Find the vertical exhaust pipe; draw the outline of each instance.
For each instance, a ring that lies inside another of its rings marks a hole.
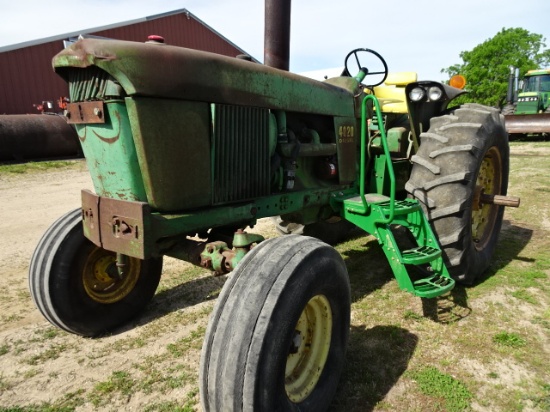
[[[287,71],[289,70],[290,27],[290,22],[291,0],[265,0],[265,22],[264,45],[264,64],[268,66]]]
[[[515,69],[514,76],[514,86],[513,101],[514,103],[517,102],[518,98],[519,88],[519,68],[516,67]]]
[[[514,102],[514,97],[516,84],[514,80],[515,67],[510,65],[509,70],[510,68],[510,73],[508,76],[508,89],[506,92],[506,103],[509,104],[513,104]]]
[[[519,68],[515,68],[514,66],[509,66],[510,71],[507,91],[506,100],[507,104],[513,104],[517,101],[517,97],[519,85]]]
[[[514,86],[515,88],[514,75],[515,70],[514,66],[509,66],[510,73],[509,74],[508,85],[506,99],[506,103],[509,104],[513,104],[514,100]]]

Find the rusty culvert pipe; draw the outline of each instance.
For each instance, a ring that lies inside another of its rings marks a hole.
[[[268,66],[287,71],[289,70],[290,29],[291,0],[265,0],[265,22],[264,45],[264,64]]]
[[[505,115],[505,125],[507,133],[516,134],[529,134],[550,133],[550,113],[542,113],[538,114],[514,115]]]
[[[81,149],[75,129],[67,123],[64,117],[59,115],[39,114],[29,114],[25,115],[0,115],[0,161],[18,161],[50,158],[81,157]]]

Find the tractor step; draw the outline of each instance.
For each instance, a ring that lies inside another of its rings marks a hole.
[[[433,276],[415,281],[413,284],[414,290],[413,294],[420,297],[427,298],[433,298],[441,295],[448,292],[453,289],[455,285],[455,281],[451,278],[445,276],[439,275],[433,275]]]
[[[453,289],[455,282],[450,276],[444,263],[441,249],[418,201],[413,199],[395,200],[392,207],[392,200],[384,195],[376,194],[354,195],[342,199],[345,218],[371,234],[375,235],[385,254],[400,288],[422,298],[433,298],[444,294]],[[402,249],[396,240],[394,230],[400,226],[406,228],[414,237],[416,245],[408,249]],[[431,273],[428,277],[414,281],[410,275],[411,266],[419,266],[426,265]]]
[[[416,201],[411,199],[405,199],[403,200],[396,200],[394,208],[394,215],[397,216],[410,214],[420,210],[421,208],[420,204]],[[390,200],[376,204],[385,214],[389,214],[390,210],[391,204]]]
[[[365,194],[365,200],[367,205],[378,208],[383,215],[389,215],[391,207],[391,201],[389,197],[375,193]],[[394,203],[394,216],[401,216],[413,213],[421,209],[421,208],[418,202],[412,199],[406,199],[402,200],[396,200]],[[344,205],[350,212],[362,214],[361,210],[365,207],[361,196],[354,196],[344,200]]]
[[[396,180],[387,140],[385,128],[380,126],[380,139],[383,149],[383,156],[376,157],[375,169],[389,186],[383,184],[375,187],[383,187],[388,189],[390,196],[386,196],[380,193],[364,193],[367,186],[367,145],[370,135],[367,122],[371,117],[366,109],[367,103],[371,102],[374,108],[374,118],[379,126],[384,125],[380,104],[374,95],[365,95],[361,108],[361,155],[359,176],[357,188],[358,192],[334,195],[333,200],[335,204],[341,203],[341,213],[342,217],[375,236],[384,251],[394,275],[400,288],[420,297],[433,298],[441,295],[451,290],[455,284],[445,265],[439,243],[418,201],[413,199],[396,200]],[[405,227],[415,239],[416,245],[408,250],[402,250],[396,240],[394,230],[398,227]],[[411,266],[426,265],[431,276],[413,281],[409,273]]]
[[[417,265],[425,264],[435,260],[440,257],[442,253],[440,249],[429,246],[421,246],[408,250],[402,251],[402,261],[404,264]]]

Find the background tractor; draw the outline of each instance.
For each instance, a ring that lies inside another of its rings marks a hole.
[[[550,69],[529,70],[525,75],[521,82],[518,82],[519,70],[511,66],[507,96],[507,102],[502,111],[505,117],[506,130],[514,137],[525,135],[530,135],[546,137],[550,134]]]
[[[161,275],[163,256],[170,256],[209,268],[219,274],[231,272],[217,301],[204,339],[200,369],[201,403],[204,411],[233,410],[325,411],[334,395],[343,366],[350,325],[350,287],[344,259],[321,239],[358,227],[377,237],[401,289],[423,298],[434,298],[450,291],[457,281],[472,283],[488,267],[497,241],[505,205],[517,206],[518,200],[507,196],[509,153],[503,118],[496,109],[470,104],[449,109],[449,104],[462,90],[405,74],[389,76],[386,62],[379,53],[362,47],[345,56],[344,75],[321,82],[287,72],[290,2],[266,2],[265,64],[152,42],[144,43],[84,38],[53,57],[54,70],[69,83],[68,121],[75,124],[96,192],[82,191],[82,207],[61,217],[45,232],[32,257],[29,274],[30,290],[38,309],[51,323],[71,333],[94,337],[111,331],[139,313],[153,297]],[[266,217],[278,217],[282,226],[296,225],[315,237],[291,234],[270,239],[244,231]],[[406,229],[413,246],[404,246],[396,227]]]

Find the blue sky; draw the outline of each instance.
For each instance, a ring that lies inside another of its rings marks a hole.
[[[301,72],[340,67],[346,54],[354,48],[365,47],[376,50],[385,57],[391,71],[417,71],[420,79],[445,80],[445,75],[440,73],[441,69],[460,62],[459,54],[492,37],[503,28],[520,27],[534,33],[543,34],[550,48],[550,0],[525,0],[521,2],[509,0],[462,0],[458,3],[438,0],[389,0],[372,2],[355,0],[292,0],[290,71]],[[69,2],[48,2],[33,0],[0,0],[0,47],[42,38],[106,25],[185,8],[200,19],[253,56],[263,61],[264,0],[258,0],[93,0],[73,0]]]

